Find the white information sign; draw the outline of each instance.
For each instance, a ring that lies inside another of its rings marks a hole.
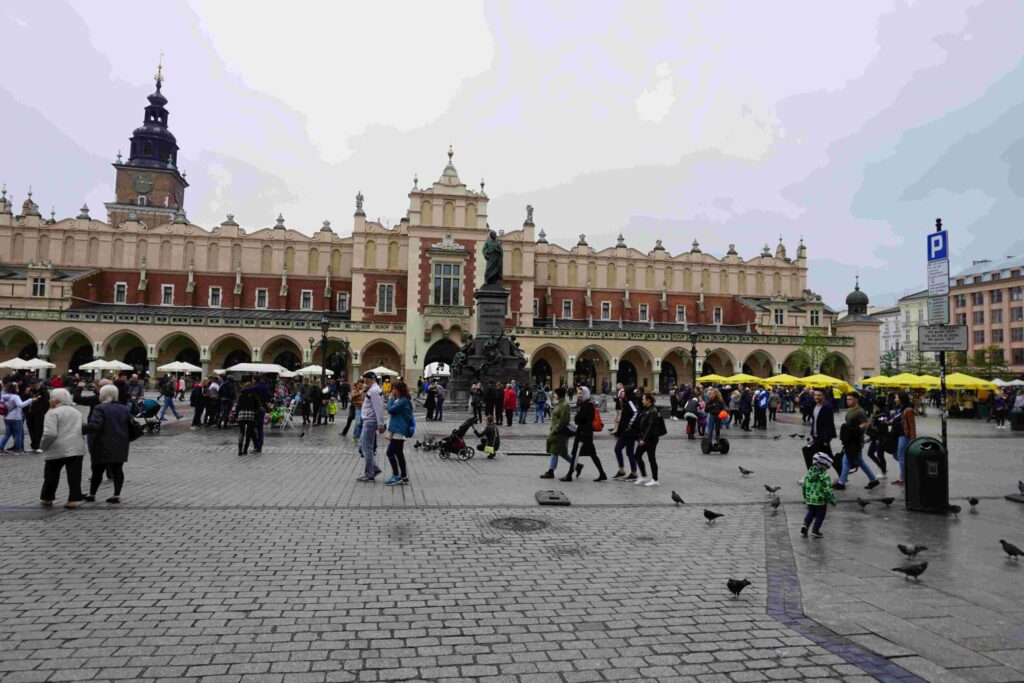
[[[949,322],[949,301],[948,297],[934,297],[928,299],[928,321],[929,325],[947,325]]]
[[[927,266],[928,278],[928,292],[930,297],[944,297],[949,295],[949,259],[937,259],[939,260],[929,261]]]
[[[937,352],[941,351],[952,352],[968,351],[968,328],[964,325],[937,325],[935,326],[922,326],[918,328],[918,351],[923,352]]]

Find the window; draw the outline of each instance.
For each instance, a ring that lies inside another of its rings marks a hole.
[[[377,296],[377,311],[381,313],[395,313],[395,304],[394,299],[395,285],[382,283],[378,285]]]
[[[686,305],[676,305],[676,322],[681,323],[686,322]]]
[[[648,304],[639,304],[638,309],[638,320],[641,322],[648,322],[649,318],[649,308]]]
[[[127,282],[116,282],[114,290],[114,304],[123,304],[127,303]]]
[[[161,288],[161,304],[164,306],[174,306],[174,285],[163,284]]]
[[[920,324],[924,319],[924,312],[925,312],[924,308],[918,308],[917,311],[917,320]]]
[[[955,307],[966,307],[966,295],[962,294],[957,294],[954,298],[954,303]]]
[[[46,279],[35,277],[32,279],[31,292],[31,296],[36,297],[46,297]]]
[[[1024,307],[1019,306],[1017,307],[1012,307],[1010,310],[1010,322],[1019,322],[1024,321]]]
[[[566,299],[562,303],[562,319],[572,319],[572,300]]]
[[[992,273],[990,277],[991,282],[992,281],[997,281],[1001,279],[1001,273]]]
[[[990,304],[996,304],[1001,303],[1003,299],[1003,293],[1001,289],[995,289],[990,292]]]
[[[1011,287],[1009,290],[1009,295],[1010,301],[1020,301],[1024,300],[1024,287],[1016,286],[1018,287]]]
[[[138,196],[137,201],[137,205],[140,206],[146,206],[148,202],[147,198],[144,196]]]
[[[1004,342],[1004,332],[1002,328],[992,329],[991,339],[991,343],[995,344],[999,344]]]
[[[434,263],[433,298],[433,305],[457,306],[462,304],[460,288],[461,284],[461,265],[449,263]]]
[[[717,325],[722,323],[723,309],[720,307],[715,307],[713,311],[713,323]]]
[[[300,310],[312,310],[313,306],[313,294],[312,290],[305,289],[301,290],[300,301]]]
[[[773,312],[774,314],[773,320],[775,325],[785,325],[785,312],[783,308],[775,308]]]
[[[350,306],[350,294],[347,292],[339,292],[337,296],[337,311],[342,313],[349,312]]]
[[[208,306],[211,307],[217,308],[221,306],[221,287],[209,287]]]
[[[972,320],[973,324],[984,324],[984,311],[974,311],[972,315]]]
[[[1003,323],[1003,309],[994,309],[990,311],[991,315],[991,323]]]
[[[821,322],[821,311],[817,310],[811,310],[809,314],[810,326],[816,327],[820,326]]]
[[[981,345],[985,343],[985,330],[975,330],[973,334],[973,340],[975,345]]]
[[[972,305],[983,305],[984,301],[984,292],[973,292],[971,295],[971,299]]]
[[[257,288],[255,296],[255,308],[260,309],[266,309],[268,306],[268,289],[264,288]]]
[[[1024,341],[1024,327],[1015,327],[1011,329],[1011,342],[1020,342]]]
[[[993,363],[1002,363],[1004,359],[1004,353],[1003,349],[992,349],[991,354],[991,359]]]
[[[956,313],[956,325],[967,325],[967,317],[966,313]]]
[[[600,317],[601,320],[611,320],[611,302],[604,301],[601,302]]]
[[[538,317],[539,315],[539,300],[535,298],[532,301],[532,312],[533,316]]]
[[[1016,366],[1017,365],[1024,365],[1024,349],[1020,348],[1013,348],[1012,351],[1012,364]]]

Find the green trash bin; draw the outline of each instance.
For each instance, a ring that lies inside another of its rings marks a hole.
[[[991,416],[990,406],[986,403],[979,403],[978,408],[978,414],[980,419],[989,420]]]
[[[941,441],[932,437],[919,437],[910,442],[907,447],[905,457],[906,480],[905,485],[906,506],[908,510],[936,513],[947,513],[949,505],[949,487],[948,454]]]

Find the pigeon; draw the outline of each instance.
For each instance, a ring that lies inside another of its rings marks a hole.
[[[677,506],[686,502],[673,490],[671,494],[671,499],[675,502]]]
[[[862,511],[869,505],[870,505],[872,501],[868,500],[858,497],[856,500],[857,504],[861,507]]]
[[[1003,549],[1011,559],[1015,559],[1019,557],[1024,556],[1024,552],[1018,547],[1004,540],[999,540],[1000,543]]]
[[[906,579],[913,577],[915,581],[919,581],[919,576],[924,573],[928,566],[928,561],[924,561],[916,564],[909,564],[904,567],[897,567],[890,570],[905,574]]]
[[[792,438],[802,438],[805,436],[804,435],[797,433],[793,433],[789,435],[791,439]]]
[[[778,440],[782,438],[782,435],[776,435],[772,437],[774,441],[775,440]]]
[[[897,545],[897,547],[903,554],[912,559],[914,559],[918,553],[928,549],[927,546],[911,544],[901,544],[903,543]]]
[[[883,503],[886,507],[888,507],[895,501],[895,497],[887,497],[879,499],[879,502]]]
[[[729,590],[733,595],[734,599],[738,597],[745,587],[749,586],[752,583],[746,579],[741,580],[730,579],[727,582],[727,586]]]
[[[774,496],[770,504],[773,509],[777,509],[780,506],[781,502],[779,498]]]
[[[948,506],[948,512],[956,516],[961,512],[961,506],[957,505],[952,505],[952,504]]]
[[[708,509],[704,509],[703,514],[709,524],[714,522],[718,518],[724,516],[723,514],[714,512]]]
[[[772,496],[782,488],[779,486],[772,486],[765,484],[764,487],[767,492]]]
[[[971,497],[967,499],[972,509],[972,511],[979,502],[979,499],[976,497]]]
[[[742,476],[747,476],[754,473],[752,470],[748,470],[741,466],[737,467],[741,473]]]

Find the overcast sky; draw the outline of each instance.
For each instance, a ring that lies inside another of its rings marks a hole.
[[[19,206],[30,184],[43,211],[73,217],[84,200],[98,217],[113,194],[111,163],[141,119],[161,49],[171,127],[181,147],[179,166],[189,174],[186,208],[191,221],[210,228],[231,212],[245,228],[270,227],[281,212],[289,226],[310,234],[329,218],[338,234],[350,234],[355,193],[362,190],[368,215],[393,224],[405,214],[414,173],[424,186],[439,177],[451,143],[461,179],[473,188],[485,177],[492,228],[520,227],[528,202],[551,239],[570,246],[582,232],[595,247],[610,246],[621,230],[629,245],[648,251],[659,237],[672,254],[689,249],[692,239],[719,256],[733,243],[746,259],[783,237],[791,255],[802,234],[810,254],[810,285],[834,305],[841,304],[857,273],[874,304],[925,287],[924,236],[939,215],[951,230],[954,270],[978,259],[1024,254],[1024,125],[1024,66],[1021,45],[1024,5],[1014,0],[979,2],[652,2],[354,3],[197,0],[182,2],[5,0],[0,7],[0,180]]]

